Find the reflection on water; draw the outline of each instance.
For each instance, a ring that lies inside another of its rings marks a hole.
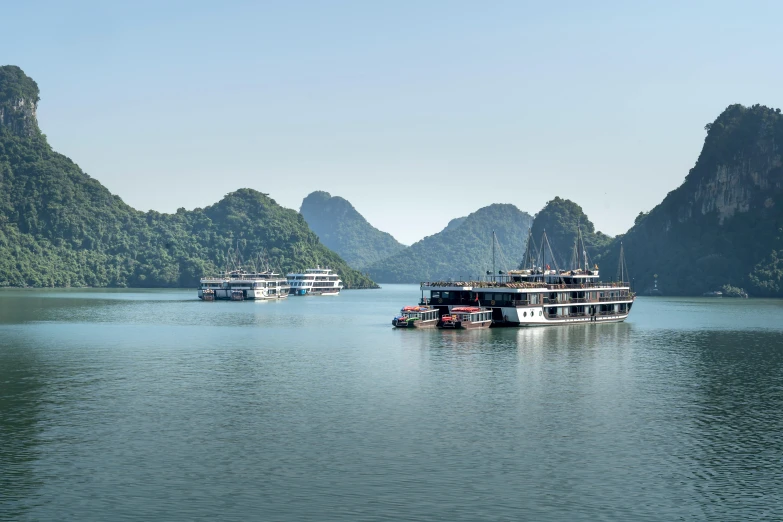
[[[201,303],[188,291],[1,291],[0,305],[0,518],[103,520],[130,518],[317,520],[394,519],[445,520],[576,520],[781,519],[783,406],[783,339],[778,322],[780,302],[759,300],[639,299],[628,323],[541,328],[462,331],[394,330],[389,321],[399,306],[418,297],[416,287],[391,286],[376,292],[346,292],[338,298],[296,298],[270,303]]]

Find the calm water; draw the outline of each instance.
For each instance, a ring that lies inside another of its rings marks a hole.
[[[402,304],[413,304],[420,295],[416,287],[390,285],[382,290],[345,292],[339,297],[292,298],[280,303],[201,303],[192,291],[0,291],[0,519],[37,520],[462,520],[782,520],[783,510],[783,302],[760,300],[640,298],[626,324],[454,332],[392,330],[389,321]]]

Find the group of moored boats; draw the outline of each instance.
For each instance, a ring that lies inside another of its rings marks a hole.
[[[627,270],[621,245],[617,282],[600,282],[598,265],[590,267],[585,246],[580,232],[574,247],[573,269],[565,270],[550,266],[549,262],[557,265],[545,233],[536,257],[530,252],[535,246],[529,238],[528,258],[525,262],[526,269],[488,272],[489,277],[483,281],[438,281],[421,283],[421,300],[418,306],[404,307],[391,323],[398,328],[426,328],[430,327],[460,329],[505,326],[541,326],[622,322],[628,317],[636,297],[627,280]],[[548,250],[550,255],[549,260],[542,254]]]
[[[339,276],[330,269],[317,267],[313,269],[308,269],[301,273],[289,273],[285,277],[271,270],[260,272],[255,271],[247,272],[240,268],[222,273],[215,277],[206,277],[201,279],[198,294],[199,298],[206,301],[223,300],[243,301],[248,300],[274,300],[286,298],[290,295],[338,295],[343,288],[343,283]]]
[[[483,281],[438,281],[420,283],[421,299],[417,306],[404,306],[391,322],[397,328],[477,329],[493,326],[538,326],[620,322],[628,317],[636,297],[629,284],[621,245],[617,282],[601,282],[597,265],[590,267],[584,243],[580,232],[574,247],[573,269],[564,271],[558,268],[545,233],[537,256],[531,257],[530,249],[535,247],[530,239],[525,269],[495,272],[494,268]],[[274,300],[286,298],[290,295],[336,295],[344,288],[340,277],[330,269],[318,267],[301,273],[290,273],[284,277],[271,270],[246,272],[240,267],[216,276],[201,278],[198,297],[203,300]],[[550,260],[556,266],[553,270],[543,254],[549,248]]]

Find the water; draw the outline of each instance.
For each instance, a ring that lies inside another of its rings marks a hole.
[[[392,330],[389,321],[402,304],[413,304],[420,294],[415,287],[390,285],[382,290],[345,292],[338,297],[295,297],[283,302],[204,303],[194,299],[195,291],[0,291],[0,519],[27,520],[504,520],[779,520],[783,518],[783,302],[762,300],[639,298],[627,323],[544,328],[446,332]]]

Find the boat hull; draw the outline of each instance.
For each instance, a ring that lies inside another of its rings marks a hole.
[[[298,289],[294,289],[290,291],[292,295],[303,296],[311,295],[330,296],[335,296],[339,295],[340,291],[339,289],[319,291],[308,290]]]
[[[419,321],[400,321],[396,318],[392,320],[392,325],[396,328],[435,328],[439,322],[437,320]]]
[[[198,298],[206,301],[221,300],[276,300],[285,299],[290,295],[286,292],[282,292],[279,294],[266,294],[261,290],[245,290],[241,299],[232,298],[232,290],[220,289],[216,289],[210,299],[209,295],[205,297],[200,289],[198,293]]]
[[[491,325],[491,321],[474,322],[462,321],[457,321],[456,323],[446,324],[442,324],[437,327],[445,330],[453,329],[452,330],[479,329],[489,328]]]

